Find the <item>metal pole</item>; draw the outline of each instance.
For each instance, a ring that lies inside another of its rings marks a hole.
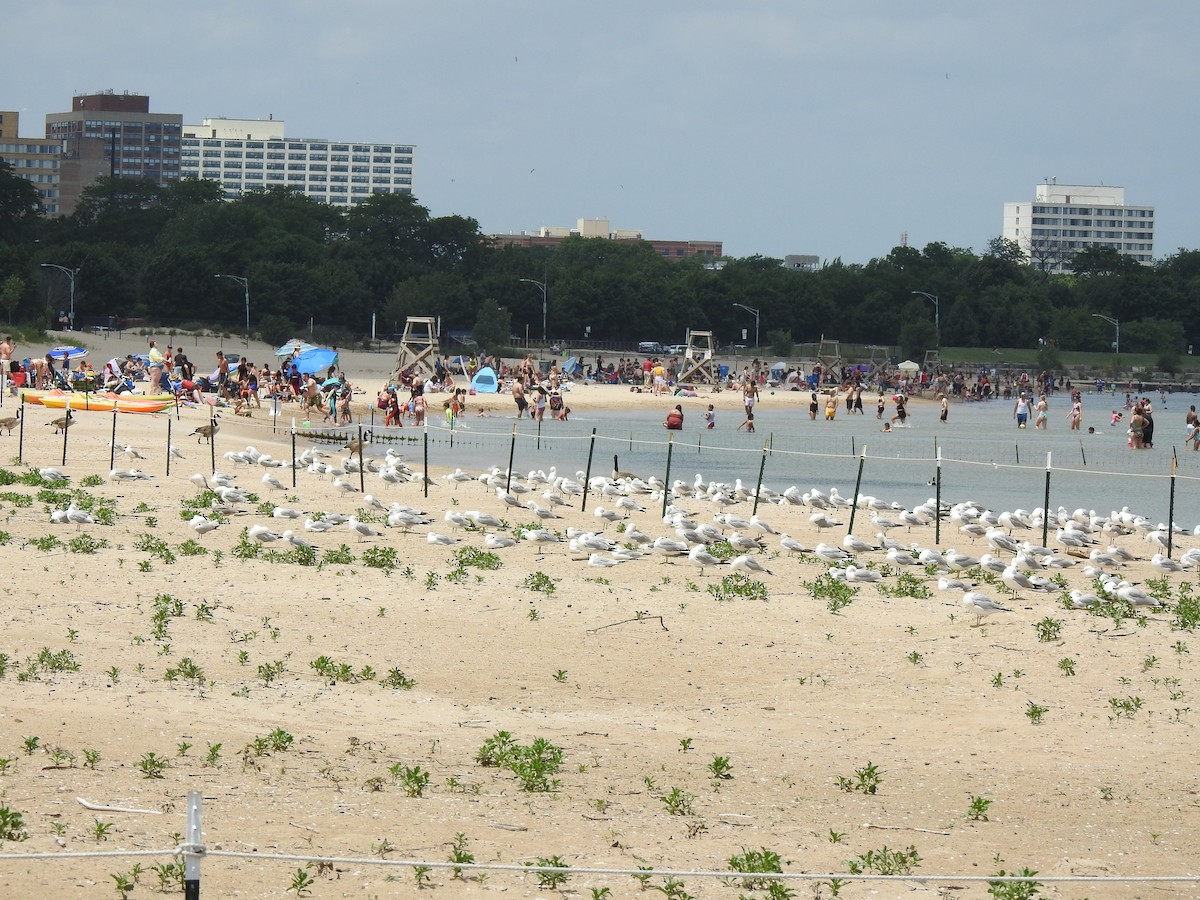
[[[540,452],[540,440],[542,423],[541,419],[537,419],[537,430],[536,449]]]
[[[63,433],[63,441],[62,464],[66,466],[67,458],[67,448],[69,427],[73,419],[72,411],[69,406],[66,411]]]
[[[215,466],[215,438],[216,424],[215,420],[216,416],[214,413],[210,415],[210,432],[209,436],[210,442],[210,452],[211,470],[214,475],[216,471]]]
[[[429,460],[428,462],[429,447],[428,420],[423,423],[423,461],[424,465],[423,478],[423,487],[424,497],[428,499],[429,477]]]
[[[862,449],[855,486],[854,492],[852,496],[853,499],[847,534],[853,534],[854,522],[858,504],[857,500],[861,483],[864,465],[867,452],[867,447],[865,444]]]
[[[169,413],[166,420],[167,424],[167,443],[166,466],[166,474],[169,478],[171,465],[171,454],[170,450],[171,446],[171,441],[172,421],[169,419]]]
[[[1020,466],[1019,447],[1019,443],[1016,443],[1015,446],[1016,464]]]
[[[940,547],[941,507],[942,465],[942,458],[940,448],[936,453],[935,496],[935,546]]]
[[[670,484],[670,473],[673,450],[673,434],[669,434],[668,439],[668,443],[664,484],[662,511],[662,515],[665,516],[669,498],[669,490],[667,486]]]
[[[505,489],[507,492],[510,488],[512,475],[512,469],[515,452],[515,445],[517,430],[517,425],[512,425],[512,432],[510,446],[510,453],[506,475]]]
[[[1080,440],[1080,445],[1082,462],[1085,467],[1087,465],[1086,458],[1086,454],[1082,440]]]
[[[1043,547],[1048,547],[1048,530],[1050,514],[1049,506],[1050,502],[1051,459],[1051,452],[1047,451],[1045,493],[1043,511]]]
[[[292,484],[294,490],[297,485],[296,448],[296,421],[294,416],[291,420],[291,462]]]
[[[363,464],[363,430],[361,420],[358,424],[358,457],[360,480],[360,492],[365,494],[365,468]]]
[[[757,487],[752,511],[752,515],[756,516],[763,483],[763,478],[769,445],[769,442],[765,441],[760,462],[760,469],[758,474]]]
[[[596,430],[595,426],[592,430],[589,446],[589,450],[585,473],[585,480],[583,486],[583,494],[581,506],[581,512],[585,512],[589,488],[590,476],[593,458],[596,435]]]
[[[1171,558],[1173,546],[1174,522],[1174,511],[1177,465],[1178,463],[1175,446],[1173,447],[1171,464],[1170,483],[1168,524],[1167,549],[1167,557]]]
[[[117,428],[117,410],[115,404],[113,410],[110,446],[110,470],[115,467],[116,434]]]
[[[19,417],[20,421],[19,430],[18,451],[17,458],[18,464],[22,464],[23,460],[23,443],[25,420],[24,414],[25,404],[25,399],[23,394],[20,395]]]
[[[188,793],[187,810],[187,843],[183,852],[185,869],[184,874],[184,888],[185,900],[200,900],[200,863],[203,851],[202,842],[203,838],[201,818],[202,814],[202,793],[193,791]]]

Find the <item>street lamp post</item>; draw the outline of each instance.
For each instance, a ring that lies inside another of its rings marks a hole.
[[[547,339],[547,327],[546,323],[547,315],[547,286],[545,282],[525,278],[521,278],[518,282],[531,283],[539,287],[541,291],[543,299],[542,308],[543,327],[542,340],[544,344]]]
[[[245,344],[248,349],[248,342],[250,326],[249,311],[249,291],[248,278],[229,274],[217,274],[213,277],[220,278],[228,278],[242,285],[244,289],[245,307]]]
[[[759,340],[760,310],[747,306],[747,305],[735,302],[732,305],[743,309],[751,313],[755,319],[755,349],[757,350],[760,345]]]
[[[925,297],[933,303],[935,308],[935,325],[937,344],[938,349],[940,350],[940,302],[938,296],[922,291],[912,291],[912,295],[920,295]]]
[[[1092,314],[1093,317],[1100,318],[1105,321],[1114,326],[1116,330],[1115,341],[1113,345],[1115,353],[1119,355],[1120,325],[1119,319],[1102,314]]]
[[[46,268],[52,268],[60,271],[64,273],[68,276],[70,281],[69,298],[69,325],[73,330],[75,318],[74,302],[75,294],[75,280],[80,268],[71,269],[61,265],[45,263],[41,263],[41,267]]]

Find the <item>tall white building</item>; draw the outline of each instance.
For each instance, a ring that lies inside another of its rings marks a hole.
[[[1002,237],[1015,241],[1029,257],[1032,264],[1048,272],[1071,272],[1074,255],[1088,247],[1108,247],[1145,265],[1153,263],[1154,207],[1126,205],[1124,187],[1081,185],[1060,185],[1052,179],[1036,187],[1034,200],[1004,203]]]
[[[219,182],[229,198],[237,198],[247,191],[279,186],[292,187],[317,200],[340,206],[353,206],[373,194],[412,194],[414,147],[409,144],[360,143],[310,139],[286,139],[284,121],[278,120],[211,118],[198,125],[184,125],[181,149],[181,175],[185,178],[202,178]]]

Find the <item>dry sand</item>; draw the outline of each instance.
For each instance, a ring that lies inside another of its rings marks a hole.
[[[207,847],[257,853],[447,861],[457,832],[478,861],[517,864],[558,855],[571,866],[723,870],[742,848],[769,848],[793,871],[845,872],[847,860],[885,847],[917,849],[920,873],[985,875],[1028,867],[1044,875],[1168,875],[1194,872],[1199,811],[1193,740],[1200,641],[1171,627],[1169,611],[1122,623],[1062,608],[1058,595],[1025,594],[981,627],[919,570],[931,598],[890,597],[868,584],[836,615],[807,588],[827,566],[786,555],[768,535],[766,601],[712,596],[724,573],[648,558],[597,570],[564,551],[527,543],[498,552],[503,566],[452,579],[454,548],[428,545],[423,527],[360,542],[344,530],[309,537],[321,556],[345,543],[354,561],[313,566],[234,557],[240,530],[254,523],[286,528],[251,504],[215,532],[198,538],[180,516],[181,503],[198,494],[188,475],[209,471],[209,449],[186,435],[207,413],[186,409],[172,434],[186,457],[164,474],[165,416],[120,416],[120,440],[141,449],[154,480],[80,486],[86,475],[108,473],[111,416],[81,413],[68,438],[69,487],[116,504],[112,526],[53,526],[36,486],[4,486],[5,630],[0,649],[9,656],[0,724],[0,803],[23,814],[29,840],[4,843],[2,853],[160,849],[175,846],[189,790],[203,792]],[[266,501],[317,511],[352,513],[364,502],[305,471],[285,497],[259,483],[265,470],[234,466],[219,455],[249,445],[283,459],[290,449],[258,420],[224,419],[217,439],[218,467]],[[139,859],[0,861],[0,896],[112,896],[114,879]],[[525,744],[544,737],[564,750],[557,791],[524,793],[513,773],[474,762],[483,741],[503,729]],[[535,516],[506,508],[478,483],[392,486],[369,474],[367,492],[427,510],[441,533],[445,509],[491,511],[516,526]],[[280,897],[291,883],[297,862],[214,858],[204,861],[204,896]],[[314,875],[313,898],[413,896],[414,871],[340,862]],[[429,873],[436,896],[551,896],[532,876],[501,872],[459,881],[438,869]],[[1197,884],[1044,887],[1048,897],[1196,897]],[[59,465],[63,442],[43,423],[58,413],[28,407],[23,458],[34,465]],[[808,545],[840,541],[844,528],[817,536],[806,508],[763,505],[758,514]],[[578,896],[607,885],[615,898],[638,893],[630,877],[575,874],[566,886]],[[939,895],[933,886],[876,883],[843,887],[843,897]],[[687,892],[699,898],[758,894],[711,879],[684,877]],[[883,776],[876,794],[842,791],[837,783],[872,762]],[[1135,581],[1152,577],[1150,544],[1133,535],[1118,541],[1143,560],[1126,570]],[[183,610],[156,640],[152,615],[159,594],[179,599]],[[85,534],[106,545],[92,554],[30,545],[48,534],[65,544]],[[321,656],[377,678],[336,682],[310,665]],[[630,520],[652,536],[673,535],[649,500]],[[389,769],[428,771],[424,797],[408,797]],[[73,655],[79,671],[49,671],[34,664],[42,648]],[[290,747],[258,756],[247,747],[279,728],[295,738]],[[404,569],[387,573],[363,562],[371,548],[394,548]],[[586,514],[570,507],[553,527],[597,527],[595,495]],[[161,815],[89,812],[76,799],[160,811]],[[618,404],[650,399],[592,388],[572,394]],[[159,779],[146,778],[138,765],[148,752],[171,761]],[[1059,638],[1040,643],[1034,624],[1050,616],[1063,622]],[[416,682],[409,690],[384,688],[377,679],[396,668]],[[171,563],[139,547],[148,532],[174,551]],[[956,881],[943,896],[984,897],[987,887]],[[1116,720],[1110,699],[1141,698],[1141,708]],[[722,510],[710,502],[682,501],[703,522]],[[986,821],[966,817],[972,796],[991,800]],[[944,532],[944,542],[979,555],[987,547]],[[15,436],[4,438],[7,471],[18,472]],[[525,585],[533,572],[552,578],[553,594]],[[713,757],[727,757],[732,778],[712,778]],[[930,547],[933,529],[893,535]],[[165,678],[187,660],[203,678]],[[671,816],[667,800],[676,788],[689,807]],[[158,880],[148,871],[133,896],[153,893]],[[1070,586],[1089,586],[1078,566],[1063,573]],[[258,668],[281,663],[283,672],[267,684]],[[104,842],[94,839],[96,818],[113,826]],[[209,551],[190,557],[180,547],[191,538]],[[457,531],[463,546],[481,546],[481,536]],[[1030,704],[1046,708],[1039,725],[1029,719]],[[101,754],[95,767],[85,767],[85,749]],[[859,536],[875,531],[860,513]]]

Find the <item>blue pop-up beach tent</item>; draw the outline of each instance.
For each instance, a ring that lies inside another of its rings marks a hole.
[[[495,370],[489,366],[485,366],[478,370],[471,382],[472,389],[477,393],[499,393],[499,383]]]

